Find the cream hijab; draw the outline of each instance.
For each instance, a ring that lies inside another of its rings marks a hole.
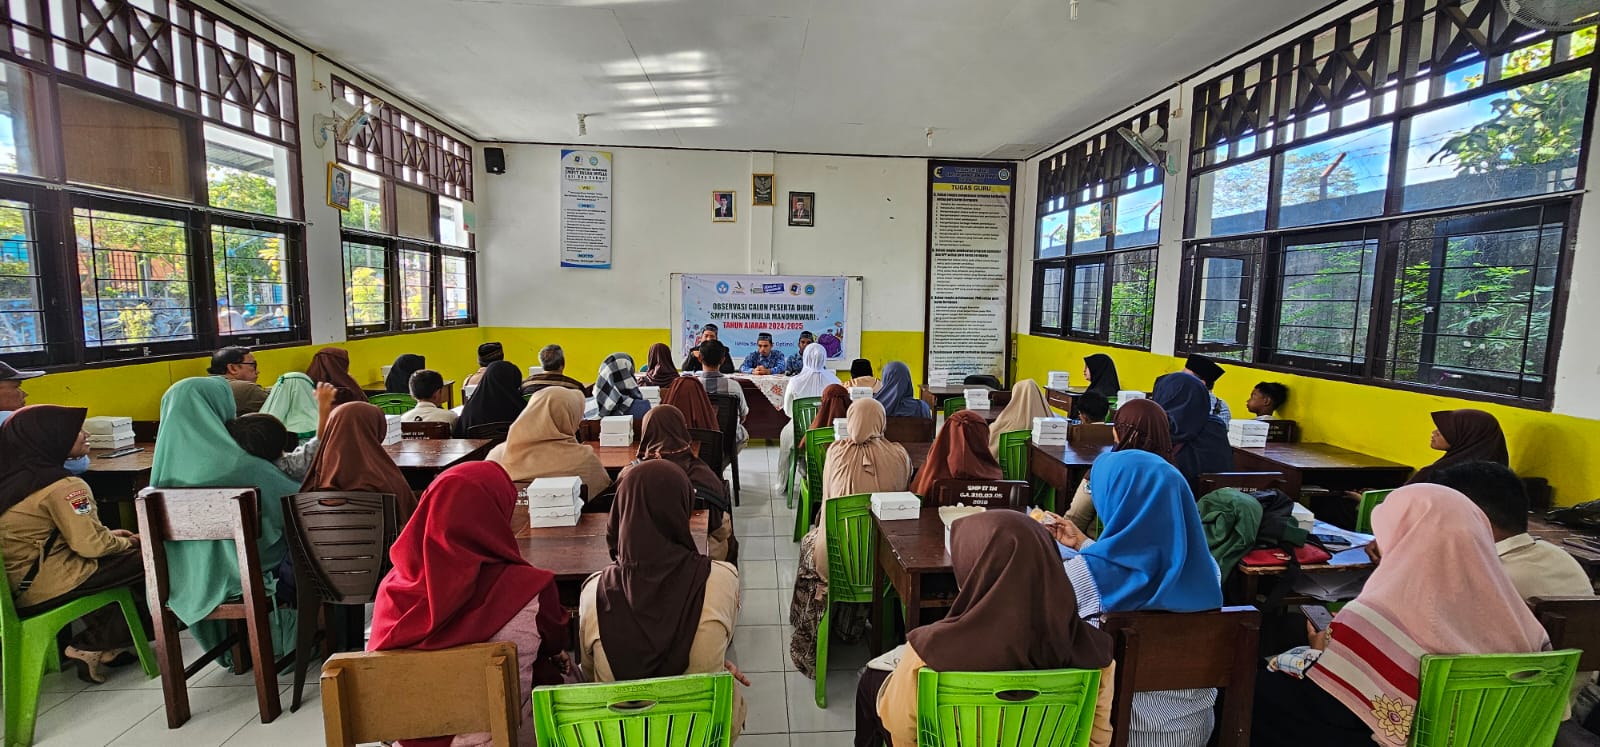
[[[593,498],[610,485],[611,479],[590,446],[577,442],[576,434],[583,415],[585,401],[581,392],[561,387],[549,387],[536,392],[511,426],[507,440],[490,451],[488,460],[502,464],[514,482],[549,476],[579,476],[587,488],[589,497]]]
[[[911,462],[903,446],[885,439],[886,416],[883,406],[875,400],[867,398],[852,402],[846,414],[848,438],[835,441],[827,451],[823,475],[824,499],[875,492],[894,492],[906,490],[911,476]]]
[[[1010,402],[990,426],[989,449],[998,457],[1001,433],[1022,430],[1031,430],[1033,426],[1033,419],[1037,417],[1050,417],[1052,413],[1041,389],[1034,379],[1024,379],[1014,383]]]

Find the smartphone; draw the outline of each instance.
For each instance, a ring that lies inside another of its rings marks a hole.
[[[1326,608],[1319,605],[1301,605],[1300,610],[1312,626],[1315,631],[1320,632],[1325,631],[1331,623],[1333,619],[1332,615]]]
[[[116,458],[144,451],[144,447],[124,447],[108,453],[99,458],[105,459]]]
[[[1319,541],[1325,546],[1331,546],[1348,547],[1352,544],[1349,539],[1340,535],[1321,533],[1313,533],[1308,536]]]

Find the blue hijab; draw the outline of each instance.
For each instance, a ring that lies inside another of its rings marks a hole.
[[[1098,540],[1080,552],[1098,586],[1104,611],[1158,610],[1184,612],[1218,609],[1222,601],[1217,566],[1210,553],[1193,495],[1182,475],[1162,458],[1140,449],[1106,453],[1095,461],[1092,501],[1104,528]]]
[[[932,413],[927,403],[915,397],[909,369],[902,361],[892,361],[885,366],[879,390],[874,394],[874,398],[883,406],[888,417],[915,417],[932,418]]]

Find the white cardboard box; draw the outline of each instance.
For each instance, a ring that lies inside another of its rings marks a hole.
[[[1292,507],[1292,515],[1299,527],[1308,531],[1314,528],[1315,524],[1315,519],[1314,515],[1310,509],[1296,502]]]
[[[978,507],[959,506],[948,506],[939,508],[939,515],[944,524],[945,547],[948,555],[950,547],[951,528],[955,522],[962,518],[975,514],[982,513],[985,509]]]
[[[1269,434],[1269,422],[1250,419],[1234,419],[1229,421],[1229,435],[1237,433],[1242,436],[1259,436],[1264,438]]]
[[[949,385],[951,380],[956,375],[948,369],[930,368],[927,374],[927,379],[930,386],[938,386]]]
[[[579,476],[560,476],[535,478],[525,490],[530,510],[538,508],[567,508],[580,501],[582,482]]]
[[[849,387],[849,395],[851,401],[863,399],[872,398],[874,393],[871,387],[858,386],[856,387]]]
[[[921,501],[917,496],[909,492],[890,492],[886,493],[873,493],[870,498],[873,514],[881,520],[891,520],[914,519],[918,518],[921,507]]]
[[[1265,448],[1267,444],[1266,436],[1245,436],[1229,433],[1229,442],[1230,446],[1242,448]]]
[[[1035,417],[1033,421],[1033,434],[1038,435],[1059,435],[1065,439],[1071,425],[1067,419],[1054,417]]]
[[[844,440],[848,439],[847,418],[836,418],[833,422],[835,440]]]
[[[601,434],[623,434],[631,437],[633,426],[633,417],[626,415],[618,416],[607,416],[600,418],[600,430]]]
[[[402,439],[401,415],[386,415],[387,428],[385,440],[383,442],[384,445],[396,443]]]
[[[626,447],[632,444],[632,440],[631,433],[625,434],[606,433],[602,432],[599,437],[599,444],[603,447]]]
[[[1119,390],[1117,402],[1119,407],[1130,401],[1137,399],[1142,399],[1146,396],[1144,392],[1135,390]]]
[[[648,401],[653,405],[658,404],[661,396],[660,391],[660,387],[654,386],[640,386],[639,389],[644,399]]]
[[[88,437],[87,444],[90,448],[105,449],[111,449],[122,448],[134,445],[135,441],[135,437],[131,432],[125,435],[113,436],[99,436],[93,435]]]
[[[1070,388],[1070,372],[1064,371],[1052,371],[1048,373],[1047,382],[1047,387],[1053,389],[1065,390]]]
[[[984,388],[970,388],[964,390],[964,397],[966,401],[968,409],[979,409],[986,410],[990,408],[990,398],[991,390]]]
[[[530,520],[573,517],[575,519],[580,512],[583,504],[582,500],[574,498],[556,506],[541,507],[535,508],[530,506],[529,511]]]
[[[120,416],[96,416],[85,419],[82,429],[91,436],[102,435],[116,435],[120,431],[132,432],[132,418]]]

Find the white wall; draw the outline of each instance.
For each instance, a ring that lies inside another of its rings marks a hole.
[[[613,148],[613,268],[604,270],[559,268],[559,146],[507,145],[507,173],[479,177],[480,323],[486,326],[628,328],[669,328],[669,275],[674,272],[767,273],[798,274],[864,276],[864,327],[869,330],[922,331],[926,248],[926,159],[790,155],[753,152]],[[788,191],[816,192],[815,227],[788,227],[783,205]],[[710,219],[710,192],[727,189],[737,190],[737,223],[713,223]],[[774,173],[776,208],[750,206],[751,173]]]

